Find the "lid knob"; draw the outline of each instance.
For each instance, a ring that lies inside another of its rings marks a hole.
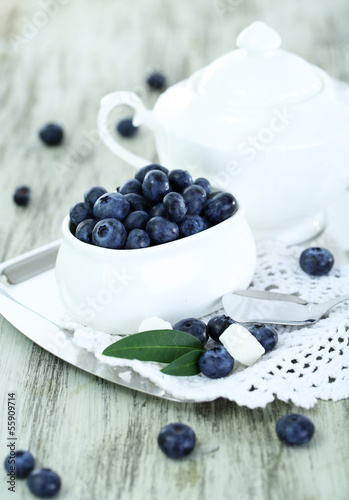
[[[242,31],[239,35],[236,42],[238,47],[247,51],[248,52],[257,53],[269,52],[274,51],[280,47],[281,43],[281,39],[278,33],[263,22],[259,21],[256,21]]]

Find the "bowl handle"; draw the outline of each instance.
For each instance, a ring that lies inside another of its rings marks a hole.
[[[138,169],[152,162],[132,153],[116,141],[116,140],[110,133],[107,126],[109,113],[117,106],[127,105],[135,110],[135,115],[133,119],[133,125],[138,126],[144,124],[154,131],[155,126],[155,122],[152,111],[145,108],[140,98],[134,93],[127,91],[119,91],[108,94],[101,99],[97,122],[99,134],[101,139],[107,146],[107,147],[119,157],[131,165]]]

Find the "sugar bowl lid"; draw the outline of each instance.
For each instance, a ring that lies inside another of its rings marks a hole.
[[[281,39],[277,32],[261,21],[253,23],[239,34],[236,44],[239,48],[219,58],[204,69],[196,83],[196,92],[201,96],[229,107],[259,108],[300,103],[312,98],[321,92],[324,86],[323,81],[317,68],[295,54],[280,49]]]

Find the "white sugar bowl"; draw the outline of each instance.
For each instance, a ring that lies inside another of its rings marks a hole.
[[[135,109],[134,125],[146,125],[154,132],[159,161],[169,169],[180,168],[189,170],[194,175],[207,177],[215,187],[230,191],[246,201],[246,215],[255,236],[277,238],[292,244],[314,236],[324,228],[326,206],[349,185],[349,86],[335,80],[322,70],[293,54],[280,49],[281,39],[275,31],[262,22],[256,22],[240,33],[237,39],[238,48],[223,56],[185,80],[172,86],[159,97],[152,112],[145,108],[137,95],[126,91],[115,92],[104,97],[101,102],[98,123],[101,138],[114,153],[137,168],[151,162],[131,153],[115,140],[108,130],[107,121],[110,112],[115,106],[128,105]]]

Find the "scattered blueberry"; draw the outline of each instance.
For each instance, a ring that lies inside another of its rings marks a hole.
[[[207,229],[207,224],[205,220],[201,216],[197,215],[186,215],[178,224],[179,229],[180,237],[186,237],[200,232]]]
[[[206,324],[202,321],[198,319],[194,318],[186,318],[176,323],[173,327],[173,329],[189,333],[197,338],[205,345],[208,339],[208,336],[206,330]]]
[[[166,78],[162,73],[158,72],[154,72],[149,75],[146,80],[147,83],[150,88],[156,90],[162,90],[166,85]]]
[[[166,174],[167,176],[168,172],[168,169],[158,164],[149,164],[139,169],[135,175],[135,179],[142,183],[147,173],[152,170],[159,170]]]
[[[27,479],[27,485],[30,491],[36,496],[42,498],[47,498],[52,497],[57,494],[61,486],[61,482],[60,478],[57,473],[50,469],[46,468],[41,468],[39,469],[34,469],[30,474]]]
[[[126,198],[122,194],[115,192],[107,193],[98,198],[93,208],[93,215],[95,219],[99,220],[111,218],[117,219],[121,221],[127,216],[130,210],[130,205]]]
[[[187,207],[183,197],[179,193],[175,192],[169,192],[163,199],[163,205],[164,205],[167,217],[175,222],[181,221],[185,216],[187,212]]]
[[[289,414],[279,419],[276,424],[276,432],[278,436],[281,441],[287,444],[294,445],[300,445],[308,443],[312,437],[314,433],[314,426],[311,420],[307,417],[303,415],[297,414]]]
[[[129,202],[130,206],[130,211],[142,211],[149,212],[151,208],[151,205],[143,196],[136,193],[129,193],[125,195],[124,195],[126,200]]]
[[[157,204],[152,207],[149,213],[150,217],[160,216],[161,217],[165,217],[165,208],[163,203],[162,202]]]
[[[62,142],[64,133],[63,134],[63,129],[60,125],[51,123],[49,123],[40,129],[39,134],[39,135],[41,139],[46,145],[51,146],[56,146],[60,144]]]
[[[160,448],[168,457],[177,459],[189,455],[193,450],[195,446],[196,438],[194,431],[187,425],[180,423],[173,423],[162,428],[158,436],[158,444]]]
[[[142,186],[141,182],[136,179],[130,179],[120,186],[117,190],[120,193],[124,195],[131,193],[135,193],[141,195],[142,193]]]
[[[70,210],[69,214],[71,222],[76,226],[77,226],[84,220],[93,218],[93,212],[90,206],[87,204],[83,202],[79,202],[74,205]]]
[[[132,118],[124,118],[118,122],[117,127],[116,127],[119,134],[124,137],[128,137],[128,138],[132,137],[137,133],[138,129],[138,127],[134,126],[132,120]]]
[[[186,188],[193,184],[193,180],[189,172],[184,170],[178,169],[176,169],[169,172],[168,176],[172,190],[181,193]]]
[[[15,192],[13,196],[13,199],[16,204],[20,206],[26,206],[29,204],[30,200],[31,192],[29,187],[25,186],[21,186],[17,188],[16,188]]]
[[[129,233],[127,237],[125,245],[125,249],[132,249],[145,248],[150,246],[151,241],[149,236],[148,233],[141,229],[134,229],[129,232]]]
[[[237,202],[235,198],[232,194],[228,193],[216,193],[215,195],[209,198],[206,205],[203,210],[203,215],[210,221],[214,223],[219,223],[233,215],[238,209]]]
[[[6,458],[4,464],[6,470],[10,475],[14,474],[16,478],[21,479],[25,478],[34,468],[35,463],[33,455],[28,451],[20,450],[16,450],[13,457],[10,453]]]
[[[208,350],[200,357],[199,362],[199,367],[202,373],[206,376],[210,378],[215,379],[227,376],[232,371],[234,364],[234,360],[223,346],[219,346]]]
[[[179,237],[179,229],[177,224],[162,217],[157,216],[150,219],[147,224],[146,231],[149,235],[152,241],[157,244],[161,244],[175,240]]]
[[[100,186],[94,186],[85,191],[84,195],[84,199],[85,203],[89,205],[92,208],[99,197],[107,193],[106,189]]]
[[[194,182],[194,184],[198,185],[204,188],[205,191],[208,197],[210,195],[212,188],[210,182],[205,178],[197,178]]]
[[[108,218],[98,222],[95,226],[92,233],[92,243],[95,245],[106,248],[121,249],[124,245],[126,241],[127,233],[125,228],[121,222],[113,218]]]
[[[128,232],[134,229],[145,229],[147,223],[150,218],[149,214],[147,212],[143,211],[135,211],[128,214],[128,215],[123,222],[123,223],[125,227]]]
[[[81,241],[90,244],[92,243],[92,232],[97,222],[95,219],[85,219],[78,225],[75,231],[75,237]]]
[[[142,189],[144,197],[148,200],[154,204],[161,202],[166,194],[170,192],[171,190],[168,176],[163,172],[159,170],[151,170],[146,174],[142,184]]]
[[[312,276],[321,276],[328,273],[332,268],[334,264],[334,258],[331,252],[324,248],[312,247],[308,248],[301,253],[300,260],[300,265],[303,271]]]
[[[208,334],[214,341],[219,342],[219,338],[222,333],[231,325],[235,323],[230,317],[223,314],[224,315],[217,315],[210,319],[207,325],[207,332]]]
[[[183,192],[183,197],[185,201],[187,207],[187,211],[188,215],[199,215],[204,207],[206,203],[207,199],[207,195],[205,189],[198,185],[193,184],[185,189]]]
[[[250,333],[254,336],[267,352],[273,349],[276,345],[278,341],[278,335],[275,329],[271,327],[268,327],[264,325],[256,325],[249,329]]]

